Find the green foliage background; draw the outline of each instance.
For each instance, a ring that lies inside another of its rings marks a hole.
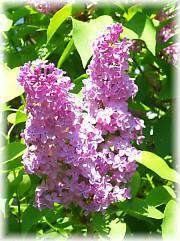
[[[117,237],[121,240],[125,237],[133,237],[138,234],[142,234],[148,237],[155,235],[161,236],[165,239],[175,232],[173,220],[177,199],[175,185],[180,183],[180,175],[175,171],[176,165],[174,158],[172,129],[174,116],[173,107],[174,100],[173,91],[174,75],[176,68],[160,58],[160,52],[165,46],[157,42],[157,33],[163,25],[153,18],[163,5],[146,5],[134,4],[122,5],[116,2],[109,4],[97,4],[88,10],[85,4],[66,5],[55,14],[42,14],[27,6],[14,5],[9,3],[4,5],[4,13],[8,19],[8,28],[3,33],[5,44],[4,52],[6,63],[2,67],[6,77],[5,90],[2,95],[4,103],[1,107],[6,125],[6,129],[1,131],[3,144],[0,150],[1,156],[5,157],[2,164],[1,173],[3,177],[6,192],[0,198],[1,215],[6,226],[5,235],[19,234],[24,236],[33,235],[53,238],[60,237],[64,239],[73,235],[87,236],[89,234],[99,237],[104,235],[110,238]],[[33,206],[35,188],[41,181],[38,176],[25,174],[21,161],[25,146],[20,136],[25,126],[26,116],[24,112],[25,98],[23,91],[16,83],[16,79],[19,67],[27,62],[38,58],[47,59],[66,71],[75,84],[74,92],[81,98],[82,79],[87,78],[86,69],[92,54],[91,46],[93,41],[104,28],[115,21],[123,24],[124,31],[123,35],[130,39],[139,39],[143,44],[140,51],[132,53],[132,62],[130,68],[130,76],[134,78],[139,88],[137,96],[129,102],[129,108],[134,114],[145,121],[146,129],[144,130],[145,140],[139,149],[143,150],[142,162],[138,161],[138,169],[131,181],[133,199],[111,205],[105,213],[95,213],[85,216],[80,208],[73,205],[67,209],[58,204],[51,210],[47,209],[40,211]],[[169,45],[174,41],[172,37],[165,45]]]

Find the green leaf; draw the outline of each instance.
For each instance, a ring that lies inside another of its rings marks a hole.
[[[175,201],[174,200],[170,200],[167,204],[164,213],[164,218],[162,224],[162,236],[164,240],[174,240],[176,232],[175,218],[176,206],[177,205]]]
[[[137,159],[137,163],[138,162],[143,165],[149,169],[153,171],[162,178],[170,181],[179,183],[180,185],[180,176],[174,169],[170,168],[162,158],[158,156],[151,152],[146,151],[142,151],[141,159]]]
[[[22,162],[22,157],[21,157],[24,151],[23,151],[18,155],[16,155],[18,156],[11,159],[6,162],[1,163],[3,164],[3,168],[4,169],[0,170],[0,173],[6,173],[12,170],[15,170],[17,168],[22,168],[22,164],[21,160]]]
[[[138,12],[128,21],[128,22],[124,24],[125,27],[131,30],[136,34],[137,34],[138,38],[141,38],[141,36],[145,27],[146,19],[146,15],[142,13]]]
[[[159,206],[163,204],[166,204],[171,200],[176,198],[176,196],[172,188],[168,186],[158,186],[160,187],[156,187],[153,189],[151,191],[146,199],[146,200],[150,206],[151,205],[155,207],[158,206]]]
[[[150,111],[151,109],[151,108],[144,104],[140,102],[138,102],[132,101],[134,102],[130,102],[129,101],[128,106],[131,110],[138,110],[144,112]]]
[[[8,122],[14,125],[19,124],[17,123],[25,122],[27,119],[27,115],[25,113],[18,111],[19,112],[9,114],[7,118]]]
[[[0,97],[0,100],[2,103],[7,102],[22,94],[24,91],[22,87],[21,87],[17,81],[18,71],[19,71],[19,67],[13,69],[9,69],[9,68],[3,65],[0,65],[0,68],[2,72],[1,75],[2,76],[1,79]]]
[[[22,219],[22,223],[21,228],[23,233],[27,233],[32,227],[35,224],[37,224],[37,222],[41,215],[40,211],[36,208],[32,207],[34,206],[29,206],[25,211],[23,214]]]
[[[132,197],[135,197],[138,192],[139,191],[141,178],[139,173],[137,172],[136,171],[132,178],[130,182],[131,192]]]
[[[75,85],[72,91],[72,93],[78,94],[77,95],[79,98],[80,96],[82,100],[83,99],[82,92],[81,92],[83,85],[82,80],[83,82],[83,80],[88,78],[88,75],[86,74],[82,74],[82,75],[78,77],[74,80],[73,81],[73,82]]]
[[[118,219],[113,220],[110,224],[110,230],[111,228],[109,236],[111,240],[113,240],[118,238],[119,241],[124,240],[124,239],[126,232],[126,223],[124,223],[118,222]]]
[[[7,177],[8,181],[9,189],[10,187],[10,193],[12,190],[12,193],[17,192],[20,197],[25,197],[25,195],[30,188],[31,186],[31,182],[30,178],[28,174],[24,174],[24,171],[21,170],[15,171],[14,170],[10,172]]]
[[[113,19],[110,16],[104,15],[92,20],[89,21],[91,22],[84,22],[74,19],[73,20],[73,37],[74,43],[79,54],[81,58],[83,65],[84,69],[86,66],[86,65],[92,54],[92,44],[93,42],[98,36],[100,34],[104,31],[107,26],[113,23]]]
[[[155,55],[156,41],[156,30],[151,19],[144,13],[142,12],[136,12],[133,16],[128,22],[124,24],[123,28],[124,30],[122,34],[124,36],[128,38],[129,39],[140,39],[144,41],[147,47],[152,53],[154,55]]]
[[[92,223],[93,231],[98,234],[103,235],[107,234],[106,233],[106,224],[105,215],[104,215],[100,212],[96,212],[92,214]]]
[[[16,141],[14,142],[13,142],[9,144],[7,144],[7,145],[0,148],[0,154],[6,161],[6,162],[20,155],[25,149],[25,145],[24,145],[21,143]]]
[[[71,16],[72,8],[72,4],[66,4],[66,5],[54,14],[50,21],[47,31],[47,44],[50,41],[54,34],[63,22],[70,16]]]
[[[13,235],[18,233],[16,232],[20,233],[20,229],[19,225],[20,226],[18,222],[17,217],[11,213],[10,213],[6,219],[5,218],[6,222],[7,226],[6,225],[7,229],[5,232],[6,232],[6,235]]]
[[[163,87],[162,88],[159,94],[158,99],[161,100],[168,100],[172,98],[173,96],[173,86],[171,85],[173,85],[172,81],[173,83],[172,79],[167,78],[167,80]]]
[[[20,172],[18,171],[11,171],[7,176],[7,181],[8,179],[9,186],[13,187],[15,193],[17,185],[22,181],[23,175],[21,171]]]
[[[124,5],[117,2],[113,2],[113,4],[120,8],[123,12],[126,11],[125,7],[123,6]]]
[[[135,5],[131,7],[130,7],[127,12],[128,13],[124,13],[123,17],[125,17],[128,21],[138,12],[142,12],[142,7],[138,6],[140,5]]]
[[[11,27],[13,23],[13,21],[7,18],[5,14],[0,14],[1,25],[0,26],[0,33],[4,31],[8,31]]]
[[[149,218],[158,219],[162,219],[164,217],[163,213],[159,211],[159,210],[154,207],[149,205],[147,201],[139,198],[132,198],[134,199],[123,201],[125,202],[120,202],[119,205],[120,210],[124,211],[124,212],[129,214],[135,217],[140,216],[144,216]]]
[[[22,178],[21,182],[17,185],[17,191],[20,196],[24,195],[29,189],[31,185],[31,181],[29,175],[25,174],[22,176]]]
[[[16,169],[16,171],[14,168],[13,170],[9,172],[5,181],[6,181],[6,185],[8,192],[8,200],[10,200],[13,196],[14,193],[17,193],[17,188],[18,184],[22,181],[23,176],[23,172]]]
[[[83,80],[88,78],[88,75],[87,74],[83,74],[81,75],[75,79],[74,78],[73,83],[76,83],[74,84],[78,83]]]
[[[10,124],[15,124],[16,118],[16,113],[12,113],[8,115],[7,120]]]
[[[163,157],[167,155],[171,155],[172,151],[172,117],[171,113],[167,113],[157,121],[154,125],[154,130],[153,132],[154,134],[155,150],[157,154]]]
[[[153,24],[151,19],[148,17],[147,16],[144,29],[142,33],[141,38],[146,44],[147,48],[151,51],[153,55],[155,55],[156,43],[156,30]]]
[[[27,119],[27,115],[24,113],[19,111],[19,112],[16,113],[16,117],[15,124],[22,123],[20,122],[25,122]]]
[[[127,29],[124,25],[123,27],[123,31],[122,35],[128,39],[138,39],[139,38],[137,33],[136,33],[132,30],[128,28]]]
[[[60,68],[65,60],[67,58],[74,48],[74,42],[72,38],[68,43],[60,58],[58,62],[57,67]]]
[[[4,166],[3,171],[11,170],[21,165],[21,157],[24,152],[26,146],[19,142],[13,142],[1,148],[0,149],[0,154],[4,159],[4,161],[2,162],[3,168]]]

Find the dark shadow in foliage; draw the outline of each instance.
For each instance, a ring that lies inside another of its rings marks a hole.
[[[137,12],[128,22],[124,24],[125,27],[130,29],[135,32],[138,36],[139,37],[140,37],[144,29],[145,24],[146,20],[146,16],[143,14],[139,12]]]

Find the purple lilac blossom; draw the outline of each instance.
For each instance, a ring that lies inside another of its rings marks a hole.
[[[129,50],[131,50],[133,52],[141,52],[141,51],[144,46],[144,42],[142,40],[138,39],[134,39],[128,42],[132,43],[131,44],[129,48]]]
[[[84,98],[82,103],[78,103],[74,94],[70,93],[73,87],[69,77],[64,76],[65,72],[56,68],[53,64],[49,64],[45,61],[37,60],[26,64],[21,68],[18,80],[25,90],[27,103],[26,108],[28,119],[26,123],[26,127],[22,136],[26,142],[27,149],[23,156],[23,161],[26,172],[36,174],[42,177],[43,181],[36,189],[35,204],[40,209],[48,207],[52,208],[55,203],[60,203],[67,207],[72,203],[81,207],[87,212],[94,211],[104,211],[112,203],[131,198],[131,191],[128,184],[136,169],[136,163],[135,159],[142,153],[132,146],[132,140],[139,144],[143,141],[142,129],[144,125],[143,121],[133,116],[128,110],[127,100],[134,97],[138,90],[133,79],[128,76],[129,42],[125,39],[119,42],[119,36],[122,32],[122,26],[119,24],[115,24],[108,27],[105,33],[97,38],[93,46],[93,57],[87,71],[89,75],[89,79],[85,80],[83,91]]]
[[[180,51],[180,44],[178,42],[174,42],[167,47],[163,49],[162,54],[162,58],[166,60],[169,63],[176,65],[177,63],[178,58]],[[164,43],[168,41],[169,39],[175,35],[177,26],[175,22],[174,21],[166,25],[159,31],[158,36],[158,40],[160,43]]]
[[[71,2],[67,0],[62,1],[58,1],[50,0],[52,1],[42,0],[27,0],[27,4],[32,7],[35,8],[38,12],[46,14],[50,13],[54,13],[63,7],[66,3]]]
[[[180,44],[178,43],[174,43],[170,45],[164,49],[163,50],[162,58],[166,60],[166,61],[175,65],[177,65],[179,57],[180,49]]]
[[[175,12],[175,8],[170,8],[165,10],[163,9],[161,9],[156,16],[155,19],[162,23],[163,23],[167,21],[170,23],[164,25],[160,30],[157,35],[157,39],[159,42],[160,43],[164,43],[166,42],[176,34],[177,24],[175,20],[174,22]],[[162,59],[164,59],[169,63],[176,65],[177,63],[178,58],[180,50],[180,44],[177,42],[173,42],[167,47],[163,49],[160,55],[161,55]]]
[[[167,4],[164,8],[159,10],[155,17],[155,19],[161,22],[163,22],[167,20],[171,19],[175,17],[175,5],[174,7],[170,6],[172,7],[168,7]]]
[[[122,32],[122,26],[119,24],[113,24],[107,28],[106,32],[97,38],[93,45],[93,57],[87,71],[89,78],[84,81],[83,95],[84,97],[84,106],[92,121],[95,127],[101,131],[104,141],[98,147],[98,154],[104,164],[99,167],[103,175],[108,177],[107,182],[112,185],[113,190],[119,190],[117,195],[109,193],[109,203],[113,202],[119,198],[130,198],[130,189],[126,185],[136,170],[136,164],[135,159],[141,153],[132,146],[132,141],[136,141],[137,145],[141,143],[144,137],[142,134],[142,129],[144,126],[144,122],[138,118],[132,116],[132,115],[128,110],[128,104],[127,102],[130,97],[133,98],[136,94],[138,89],[133,79],[129,77],[128,72],[129,67],[128,60],[130,59],[129,54],[129,50],[131,43],[124,38],[120,42],[119,37]]]
[[[175,22],[175,21],[172,22],[166,25],[162,28],[160,30],[158,34],[158,41],[162,42],[166,42],[172,37],[173,37],[176,32],[176,28],[177,26]]]

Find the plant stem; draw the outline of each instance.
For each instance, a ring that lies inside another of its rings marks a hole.
[[[7,136],[8,144],[10,143],[10,136],[13,129],[15,125],[16,124],[12,125],[8,132]]]
[[[25,99],[22,93],[21,96],[20,96],[23,104],[25,107],[26,103]]]
[[[93,229],[91,221],[90,215],[89,215],[85,217],[87,229],[87,235],[91,237],[92,239],[93,235]]]
[[[21,110],[13,108],[8,108],[4,110],[1,110],[1,112],[6,111],[19,112],[26,114],[25,113],[25,112]]]
[[[18,192],[15,194],[17,195],[17,199],[18,211],[18,219],[19,229],[20,234],[21,232],[21,209],[19,197]]]
[[[47,220],[45,216],[43,218],[46,223],[51,229],[60,234],[64,237],[66,237],[61,233],[60,233],[59,229],[54,226]]]
[[[151,177],[150,177],[148,173],[147,172],[146,176],[152,188],[155,188],[155,186],[153,182]]]
[[[19,196],[17,188],[17,185],[16,188],[16,196],[17,200],[18,212],[17,218],[18,218],[19,229],[19,233],[21,233],[21,209]],[[16,175],[15,171],[13,171],[14,179],[16,178]]]
[[[60,68],[61,67],[63,63],[69,55],[73,50],[75,48],[73,39],[71,39],[68,43],[63,52],[58,62],[57,67]]]

